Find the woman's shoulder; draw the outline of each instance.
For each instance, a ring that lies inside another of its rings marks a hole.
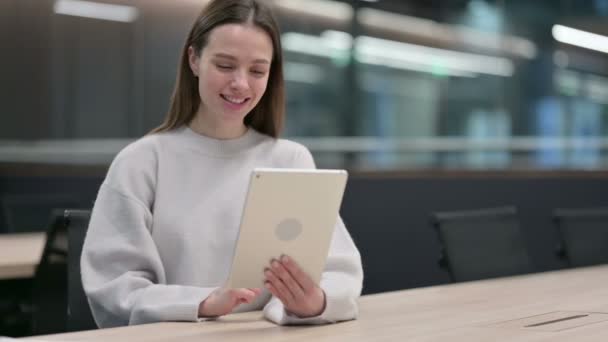
[[[273,154],[288,155],[292,155],[295,153],[301,153],[309,150],[303,145],[295,141],[282,138],[274,138],[270,136],[264,134],[257,131],[253,131],[258,135],[258,146],[262,146],[264,149],[270,150]]]
[[[158,153],[160,142],[163,138],[163,134],[151,134],[142,137],[132,142],[119,151],[114,160],[114,162],[125,162],[129,161],[136,164],[144,160],[154,156]]]
[[[146,135],[130,143],[117,153],[110,167],[110,171],[115,170],[121,173],[125,172],[130,173],[150,172],[156,170],[158,165],[163,148],[172,142],[174,133],[170,131],[169,132],[155,133]]]
[[[287,153],[299,153],[308,152],[308,151],[307,147],[300,143],[295,141],[283,138],[278,138],[280,139],[276,139],[276,148]]]
[[[274,156],[274,160],[283,167],[304,168],[314,168],[314,162],[310,152],[306,146],[298,142],[292,140],[281,138],[276,139],[268,139],[266,142],[271,150],[272,155]]]
[[[151,134],[140,138],[134,141],[122,149],[115,157],[109,168],[105,179],[104,184],[127,197],[139,199],[142,203],[148,203],[153,196],[157,173],[160,149],[162,145],[163,135]]]

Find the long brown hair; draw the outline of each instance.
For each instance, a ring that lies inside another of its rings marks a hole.
[[[199,57],[207,43],[210,32],[216,27],[224,24],[239,23],[250,23],[264,30],[271,38],[273,45],[273,55],[270,68],[267,89],[258,103],[245,118],[244,123],[260,132],[276,138],[279,134],[282,127],[285,109],[285,97],[282,52],[279,29],[275,19],[269,7],[262,0],[212,0],[202,11],[197,18],[188,36],[181,53],[179,69],[177,73],[176,84],[171,99],[170,107],[165,119],[161,125],[149,133],[155,133],[167,131],[189,124],[193,120],[201,102],[197,80],[190,69],[188,55],[188,49],[191,45]]]

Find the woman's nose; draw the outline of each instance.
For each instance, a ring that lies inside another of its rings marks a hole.
[[[238,89],[240,90],[245,89],[248,87],[248,83],[247,78],[245,73],[238,71],[233,74],[233,77],[230,86],[234,89]]]

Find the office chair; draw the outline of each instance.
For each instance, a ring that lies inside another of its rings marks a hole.
[[[85,210],[63,210],[55,209],[52,215],[52,222],[47,233],[47,240],[40,263],[36,270],[33,284],[31,309],[31,334],[36,335],[58,333],[68,331],[76,331],[93,329],[97,328],[92,316],[82,285],[80,274],[80,258],[85,235],[89,220],[90,212]]]
[[[0,282],[0,336],[21,337],[30,335],[31,324],[29,307],[30,303],[31,289],[31,279],[2,279]]]
[[[23,232],[41,232],[47,230],[48,219],[55,208],[74,208],[81,205],[81,200],[76,195],[66,194],[4,194],[0,196],[0,216],[2,219],[0,230],[10,233]]]
[[[456,282],[467,281],[528,273],[534,271],[524,244],[517,217],[517,210],[513,207],[499,207],[478,210],[441,212],[437,212],[432,215],[433,224],[437,231],[442,248],[442,255],[440,259],[440,266],[446,268],[452,280]]]
[[[62,210],[52,210],[51,223],[46,233],[46,241],[40,262],[36,269],[32,285],[31,304],[29,309],[31,313],[31,334],[38,335],[65,332],[66,325],[67,299],[67,264],[68,250],[67,229],[63,217]]]
[[[599,264],[608,263],[608,207],[606,208],[561,209],[554,210],[553,216],[560,239],[560,245],[558,248],[558,254],[566,259],[571,267],[576,267],[589,266]]]
[[[90,211],[86,210],[65,210],[64,215],[64,219],[67,227],[69,252],[68,253],[68,296],[67,331],[76,331],[97,329],[97,326],[92,316],[87,298],[84,291],[81,278],[80,265],[80,260],[84,241],[90,218]]]

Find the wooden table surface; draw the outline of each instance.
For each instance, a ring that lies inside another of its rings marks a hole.
[[[36,267],[40,260],[46,239],[45,233],[24,233],[20,234],[0,234],[0,279],[9,279],[28,278],[33,277]]]
[[[161,323],[74,333],[33,337],[37,339],[49,341],[201,341],[315,341],[468,341],[608,341],[608,265],[498,279],[423,288],[365,296],[360,299],[360,315],[358,320],[331,325],[307,327],[280,327],[263,320],[260,312],[229,315],[215,321],[196,323]]]

